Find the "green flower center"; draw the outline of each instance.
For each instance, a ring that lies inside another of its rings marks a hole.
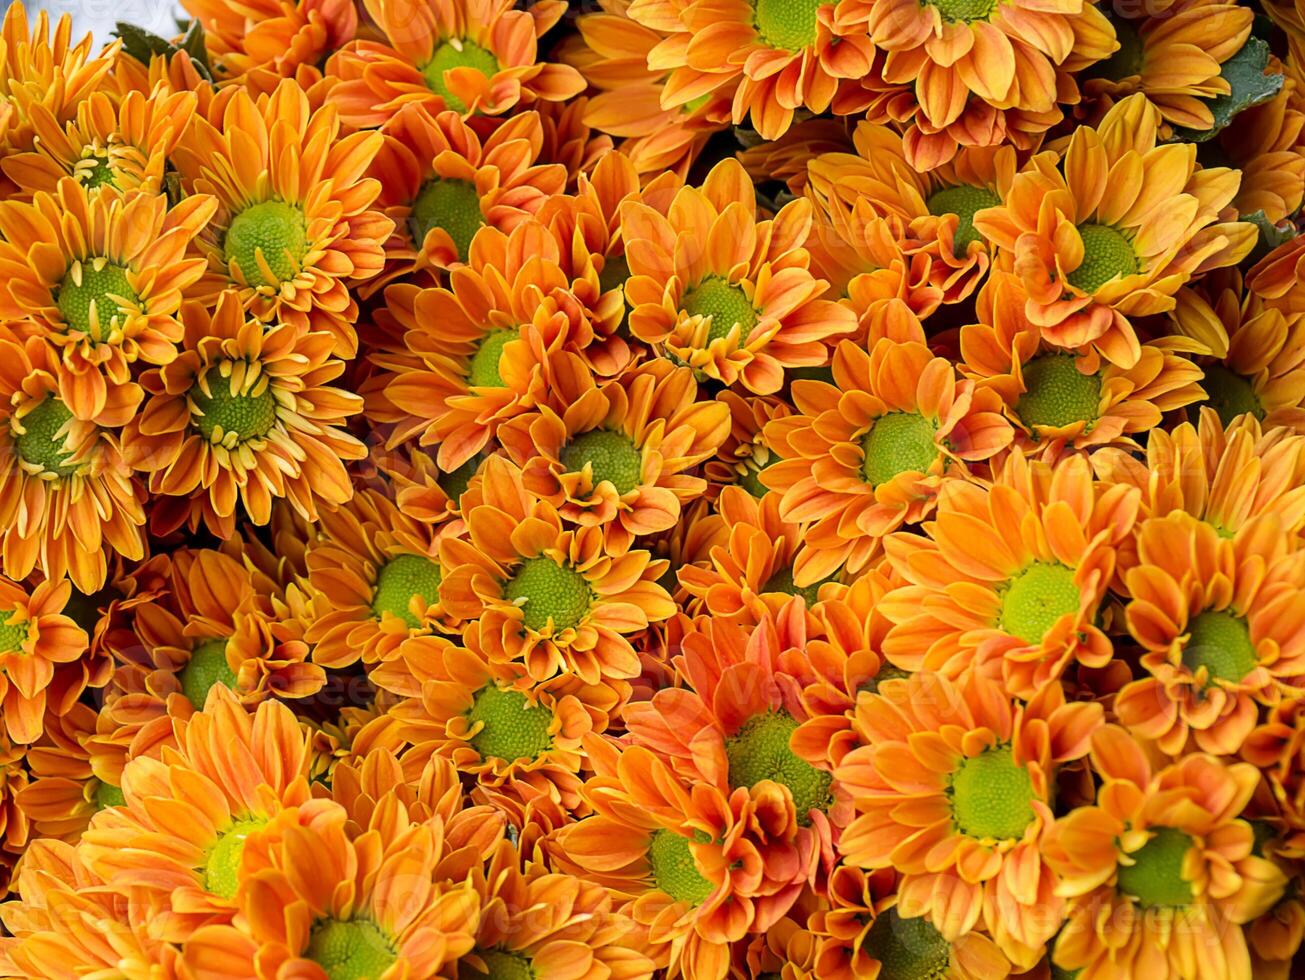
[[[255,818],[235,821],[220,834],[216,843],[209,849],[204,866],[204,886],[207,891],[224,899],[234,898],[239,885],[241,864],[246,841],[251,834],[265,826],[266,820]]]
[[[930,5],[935,7],[940,13],[942,20],[946,22],[960,22],[967,23],[988,19],[997,6],[997,0],[924,0]]]
[[[480,690],[475,696],[472,708],[467,713],[469,727],[481,722],[485,726],[470,739],[471,746],[484,758],[497,758],[508,762],[537,758],[552,747],[553,741],[550,731],[554,716],[546,706],[530,705],[524,694],[515,690],[503,690],[491,685]]]
[[[715,886],[699,872],[690,847],[691,839],[667,830],[658,830],[652,834],[648,855],[654,881],[657,887],[676,901],[698,906],[711,895]]]
[[[217,638],[204,641],[195,646],[187,663],[178,676],[182,693],[197,710],[203,710],[209,690],[217,683],[233,689],[237,686],[237,676],[231,669],[226,658],[227,639]]]
[[[1193,894],[1190,882],[1181,877],[1184,859],[1193,844],[1193,838],[1181,830],[1165,827],[1156,830],[1153,837],[1140,849],[1131,855],[1133,865],[1120,865],[1117,874],[1117,891],[1132,897],[1144,908],[1187,906],[1193,901]]]
[[[876,486],[889,482],[900,474],[910,472],[926,472],[940,454],[936,441],[936,424],[918,413],[896,412],[878,417],[862,438],[864,457],[862,472],[867,483]]]
[[[1015,763],[1010,746],[1000,746],[964,760],[952,776],[950,788],[954,821],[960,832],[973,838],[1003,840],[1019,839],[1034,818],[1032,784],[1027,770]]]
[[[507,387],[500,373],[500,364],[504,349],[508,343],[518,339],[520,335],[519,330],[504,328],[490,330],[482,339],[469,361],[467,380],[469,386],[474,387],[500,388]]]
[[[232,377],[224,377],[220,367],[211,367],[190,392],[194,423],[206,441],[216,444],[226,444],[234,433],[235,443],[264,438],[273,429],[277,418],[275,397],[269,383],[256,383],[257,395],[252,390],[241,393],[232,392]]]
[[[1039,644],[1047,632],[1063,615],[1078,613],[1081,598],[1074,570],[1059,564],[1033,563],[1011,579],[1003,594],[999,626],[1006,632],[1031,644]]]
[[[865,952],[880,963],[879,980],[943,980],[950,975],[950,945],[925,917],[903,919],[894,907],[876,916],[863,944]]]
[[[459,260],[466,261],[473,236],[485,223],[478,193],[474,184],[464,180],[436,178],[426,182],[411,207],[410,225],[414,241],[420,248],[430,230],[441,227],[453,241]]]
[[[509,601],[522,607],[525,627],[536,632],[544,631],[550,623],[554,632],[576,627],[588,612],[593,598],[592,590],[584,577],[572,568],[566,567],[547,557],[536,557],[525,560],[504,588],[504,595]]]
[[[1127,276],[1139,272],[1139,263],[1130,238],[1114,227],[1092,223],[1086,223],[1078,226],[1078,231],[1082,240],[1084,253],[1082,263],[1067,275],[1068,282],[1085,293],[1092,294],[1100,287],[1117,276]]]
[[[709,277],[685,293],[682,299],[682,309],[689,316],[711,317],[706,343],[726,337],[736,324],[740,327],[739,342],[745,341],[758,320],[758,314],[742,288],[719,277]]]
[[[1189,638],[1182,654],[1182,664],[1194,673],[1203,666],[1208,670],[1210,681],[1221,680],[1233,683],[1239,682],[1257,666],[1258,658],[1246,621],[1229,613],[1220,611],[1207,611],[1199,614],[1188,624]]]
[[[450,91],[444,73],[457,68],[471,68],[488,79],[499,71],[499,64],[493,53],[468,40],[448,39],[437,48],[431,60],[421,68],[421,72],[430,90],[442,98],[448,108],[460,113],[466,113],[468,107],[462,99]]]
[[[468,487],[471,480],[475,475],[484,458],[478,453],[455,469],[447,473],[441,472],[437,478],[437,484],[454,504],[458,503]]]
[[[1208,404],[1217,414],[1224,426],[1229,426],[1239,415],[1250,414],[1261,420],[1265,417],[1265,411],[1250,382],[1246,378],[1231,371],[1221,365],[1216,364],[1205,367],[1201,384],[1207,395]]]
[[[799,822],[804,825],[810,823],[810,810],[821,810],[829,806],[832,774],[816,767],[796,756],[790,747],[791,737],[799,723],[785,711],[755,715],[746,721],[734,736],[725,742],[732,787],[751,787],[766,779],[785,786],[790,790]]]
[[[303,955],[319,965],[331,980],[377,980],[398,958],[394,944],[377,925],[366,919],[339,920],[335,919],[322,919],[312,927],[307,948]]]
[[[228,263],[238,268],[246,283],[253,287],[272,286],[292,278],[300,271],[300,264],[308,250],[306,217],[301,207],[282,201],[270,200],[246,208],[234,217],[226,233],[224,245],[225,257]],[[260,254],[271,274],[270,278],[264,273],[259,263]]]
[[[97,784],[94,799],[97,811],[111,807],[125,805],[125,797],[120,787],[102,781]]]
[[[138,304],[140,298],[128,281],[126,269],[103,258],[97,258],[82,262],[74,262],[57,290],[56,302],[65,321],[69,326],[98,342],[108,339],[113,331],[119,328],[123,307],[131,308]]]
[[[1049,354],[1036,357],[1021,367],[1025,390],[1016,402],[1016,413],[1026,426],[1064,427],[1080,422],[1094,422],[1099,416],[1102,379],[1099,373],[1085,374],[1078,370],[1076,357],[1066,354]]]
[[[642,473],[642,453],[628,436],[619,432],[600,429],[582,433],[563,446],[560,453],[560,461],[567,472],[581,472],[587,464],[592,467],[592,483],[595,487],[605,481],[612,483],[618,493],[623,495],[633,490],[639,485]]]
[[[0,652],[7,653],[21,653],[23,644],[28,638],[30,622],[26,621],[15,623],[10,622],[18,615],[17,610],[11,610],[0,619]]]
[[[379,571],[372,601],[372,610],[379,620],[386,612],[402,619],[410,629],[420,629],[423,621],[411,611],[410,604],[413,597],[420,596],[425,605],[438,601],[438,592],[442,579],[442,571],[438,563],[425,556],[413,554],[402,554],[388,561]]]
[[[485,973],[463,960],[459,965],[458,980],[533,980],[536,974],[530,960],[524,956],[502,950],[477,950],[476,954],[484,963]]]
[[[965,255],[971,242],[984,240],[982,236],[974,227],[973,220],[977,211],[1001,205],[1001,197],[986,188],[969,185],[957,185],[938,190],[927,199],[926,205],[930,214],[940,216],[954,213],[959,219],[954,241],[953,252],[958,256]]]
[[[817,10],[825,0],[753,0],[755,27],[763,42],[773,48],[790,51],[797,51],[814,43],[817,36]]]
[[[21,419],[20,423],[24,431],[15,435],[15,447],[20,458],[31,465],[38,466],[44,471],[62,477],[71,476],[78,467],[65,463],[73,453],[66,448],[66,434],[60,434],[60,430],[73,418],[72,413],[64,404],[53,396],[48,396]]]
[[[108,157],[102,153],[85,157],[75,165],[75,177],[87,187],[93,189],[106,185],[116,187],[117,183]]]

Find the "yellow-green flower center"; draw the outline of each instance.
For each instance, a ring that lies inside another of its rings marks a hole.
[[[1086,374],[1078,370],[1076,357],[1066,354],[1050,354],[1035,357],[1021,368],[1025,391],[1016,402],[1016,412],[1025,426],[1065,427],[1078,422],[1090,423],[1098,419],[1102,381],[1100,373]]]
[[[1060,564],[1044,563],[1033,563],[1010,580],[1003,593],[999,625],[1006,632],[1031,644],[1040,643],[1047,632],[1062,616],[1077,613],[1080,605],[1080,590],[1076,583],[1074,570]]]
[[[198,383],[190,390],[190,399],[194,407],[193,422],[205,440],[213,444],[228,443],[234,433],[234,442],[239,443],[266,437],[276,423],[276,400],[269,384],[263,379],[247,392],[235,393],[232,389],[232,377],[224,377],[220,367],[212,367],[205,373],[202,383]]]
[[[234,821],[220,834],[217,841],[209,848],[203,868],[204,886],[207,891],[224,899],[230,899],[235,896],[240,880],[240,871],[246,840],[253,833],[266,825],[266,820],[257,818]]]
[[[964,760],[951,777],[950,792],[955,825],[961,833],[973,838],[1002,840],[1019,839],[1034,818],[1032,784],[1027,770],[1015,763],[1009,746],[1000,746]]]
[[[930,214],[940,216],[954,213],[959,219],[952,249],[957,256],[965,255],[971,242],[984,240],[973,224],[974,215],[980,210],[998,206],[1002,203],[999,196],[986,188],[963,184],[939,189],[927,199],[926,205]]]
[[[96,788],[94,799],[97,811],[111,807],[125,805],[125,797],[121,788],[100,780]]]
[[[943,980],[950,975],[950,945],[926,918],[902,918],[894,907],[876,916],[863,944],[864,952],[880,963],[879,980]]]
[[[525,627],[536,632],[543,631],[550,623],[554,632],[576,627],[588,613],[593,597],[593,593],[586,579],[577,571],[546,557],[538,557],[525,560],[504,587],[504,597],[522,608]]]
[[[458,980],[533,980],[536,974],[531,962],[527,957],[502,950],[477,950],[476,954],[484,964],[484,972],[465,960],[459,962]]]
[[[209,690],[217,683],[232,689],[236,687],[237,677],[228,664],[226,657],[227,639],[216,638],[201,642],[195,646],[185,667],[179,672],[178,679],[183,694],[196,709],[203,709]]]
[[[307,221],[302,208],[284,201],[270,200],[246,208],[235,216],[227,229],[224,245],[225,257],[228,263],[238,268],[246,283],[252,286],[274,286],[295,276],[300,271],[300,264],[308,250]],[[264,272],[259,262],[260,256],[268,271]]]
[[[423,606],[437,602],[439,586],[442,580],[442,571],[437,562],[425,556],[413,554],[402,554],[388,561],[379,571],[372,601],[372,609],[379,620],[385,612],[402,619],[410,629],[419,629],[423,622],[411,609],[411,599],[420,596]]]
[[[63,477],[71,476],[78,468],[74,465],[68,465],[67,461],[72,454],[66,447],[66,434],[60,431],[73,417],[71,411],[60,401],[53,396],[47,396],[43,401],[21,418],[19,422],[23,429],[21,433],[15,432],[15,446],[18,456],[29,464],[40,467],[44,472]]]
[[[478,193],[474,184],[465,180],[435,178],[426,182],[412,205],[410,220],[411,231],[415,243],[420,247],[429,232],[437,227],[443,229],[452,239],[459,260],[466,261],[473,236],[485,223]]]
[[[518,339],[520,335],[518,329],[500,328],[489,331],[482,339],[469,361],[467,379],[470,387],[502,388],[506,386],[500,372],[500,364],[504,349],[508,343]]]
[[[624,495],[639,486],[642,473],[642,454],[629,437],[618,431],[599,429],[580,434],[563,446],[560,452],[560,461],[567,472],[581,472],[586,465],[592,466],[592,482],[595,487],[603,481],[611,482],[618,493]]]
[[[448,108],[460,113],[466,113],[468,108],[465,102],[449,89],[445,73],[456,68],[471,68],[487,79],[498,73],[499,64],[493,53],[469,41],[458,39],[448,39],[437,48],[432,59],[420,69],[429,89],[442,98]]]
[[[817,10],[826,0],[753,0],[754,22],[758,34],[763,42],[770,47],[795,52],[814,43],[817,37]]]
[[[691,839],[667,830],[658,830],[652,834],[648,855],[654,881],[657,887],[676,901],[696,906],[706,900],[714,889],[714,884],[699,872],[690,847]],[[694,837],[700,843],[705,841],[700,834]]]
[[[1207,669],[1210,680],[1221,680],[1233,683],[1239,682],[1257,666],[1258,659],[1255,647],[1251,639],[1248,625],[1244,619],[1224,611],[1205,611],[1196,616],[1188,625],[1189,638],[1182,654],[1182,663],[1194,674],[1201,666]]]
[[[726,752],[729,762],[730,778],[732,787],[751,787],[764,780],[771,780],[790,789],[799,823],[804,825],[810,823],[810,810],[822,810],[830,804],[831,773],[816,767],[796,756],[790,747],[791,736],[798,726],[797,722],[786,710],[756,715],[746,721],[732,738],[726,740]]]
[[[1130,865],[1120,865],[1117,874],[1117,891],[1132,897],[1144,908],[1187,906],[1194,900],[1191,883],[1182,877],[1183,862],[1193,843],[1193,838],[1181,830],[1165,827],[1156,829],[1153,837],[1140,849],[1130,856],[1134,863]]]
[[[940,454],[936,441],[936,424],[918,413],[897,412],[879,416],[862,438],[863,460],[862,473],[867,483],[875,487],[888,482],[901,474],[911,472],[926,472]]]
[[[1265,411],[1250,381],[1220,365],[1216,364],[1205,367],[1201,384],[1207,395],[1207,403],[1217,414],[1224,426],[1229,426],[1239,415],[1250,414],[1261,420],[1265,417]]]
[[[85,334],[95,341],[110,339],[112,332],[120,328],[123,308],[130,309],[139,304],[139,297],[128,280],[126,268],[101,258],[73,263],[57,290],[57,304],[66,323],[72,328]]]
[[[943,21],[968,23],[988,19],[997,6],[997,0],[923,0],[927,4],[935,7],[939,12]]]
[[[466,715],[470,727],[480,722],[484,727],[470,738],[470,745],[484,758],[497,758],[509,762],[525,759],[535,759],[552,747],[553,741],[550,730],[554,717],[552,712],[544,705],[531,705],[523,693],[515,690],[503,690],[491,685],[481,689],[475,696],[473,705]]]
[[[103,186],[118,186],[107,154],[100,153],[83,157],[74,167],[74,177],[88,188],[93,189]]]
[[[376,980],[398,959],[394,942],[374,923],[366,919],[339,920],[331,918],[319,920],[311,930],[308,945],[303,955],[320,966],[330,980]]]
[[[18,615],[17,610],[13,610],[0,617],[0,653],[9,653],[22,652],[22,646],[28,637],[30,622],[24,621],[15,623],[11,622]]]
[[[1082,240],[1084,253],[1082,263],[1067,275],[1068,282],[1089,295],[1115,277],[1132,275],[1139,271],[1139,264],[1131,239],[1119,230],[1111,226],[1092,223],[1086,223],[1078,226],[1078,231]]]
[[[682,309],[689,316],[711,317],[707,338],[707,343],[727,336],[734,327],[738,325],[740,342],[745,341],[758,320],[758,314],[742,287],[729,283],[725,278],[709,277],[684,293],[682,300]]]

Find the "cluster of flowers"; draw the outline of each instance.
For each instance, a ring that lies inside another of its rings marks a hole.
[[[572,11],[560,0],[186,0],[191,27],[171,41],[127,27],[104,48],[11,4],[0,37],[0,977],[70,980],[724,980],[1286,980],[1305,933],[1305,242],[1305,0],[1156,0],[1135,10],[1078,0],[601,0]]]

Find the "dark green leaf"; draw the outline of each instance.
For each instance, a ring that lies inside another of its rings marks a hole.
[[[211,68],[205,43],[205,33],[201,23],[197,19],[192,21],[177,45],[179,49],[186,52],[193,61],[211,73]]]
[[[122,48],[125,53],[136,60],[147,65],[154,55],[162,55],[169,56],[175,52],[175,46],[167,39],[125,22],[117,22],[114,35],[122,39]]]
[[[1257,244],[1245,261],[1245,265],[1253,265],[1275,248],[1296,237],[1299,233],[1294,223],[1289,219],[1275,225],[1268,220],[1262,209],[1244,216],[1241,220],[1254,224],[1259,230],[1259,238]]]
[[[1175,132],[1176,139],[1186,142],[1202,142],[1210,139],[1230,124],[1235,116],[1246,109],[1271,99],[1283,87],[1284,79],[1281,73],[1266,73],[1270,53],[1268,44],[1253,35],[1240,50],[1222,65],[1221,76],[1229,82],[1232,90],[1230,94],[1206,100],[1214,118],[1214,126],[1204,132],[1178,127]]]

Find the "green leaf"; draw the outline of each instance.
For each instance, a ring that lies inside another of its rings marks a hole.
[[[1275,225],[1268,220],[1263,210],[1259,210],[1243,216],[1242,220],[1254,224],[1259,230],[1259,239],[1256,246],[1243,262],[1247,265],[1253,265],[1274,249],[1297,236],[1299,232],[1294,223],[1289,219]]]
[[[122,40],[122,49],[124,53],[147,66],[153,57],[161,55],[169,60],[182,50],[186,51],[195,65],[197,72],[209,82],[214,81],[208,60],[203,29],[198,21],[194,21],[179,41],[175,42],[125,22],[118,22],[113,34]]]
[[[1178,127],[1175,131],[1175,139],[1185,142],[1205,142],[1229,125],[1235,116],[1246,109],[1269,100],[1279,92],[1285,82],[1281,72],[1266,73],[1270,53],[1268,44],[1253,35],[1240,50],[1222,65],[1221,76],[1231,85],[1231,94],[1205,100],[1214,117],[1214,126],[1208,130],[1200,131]]]
[[[177,49],[184,51],[191,57],[192,61],[199,65],[211,75],[211,68],[205,43],[206,38],[203,27],[199,20],[195,18],[176,45]]]

